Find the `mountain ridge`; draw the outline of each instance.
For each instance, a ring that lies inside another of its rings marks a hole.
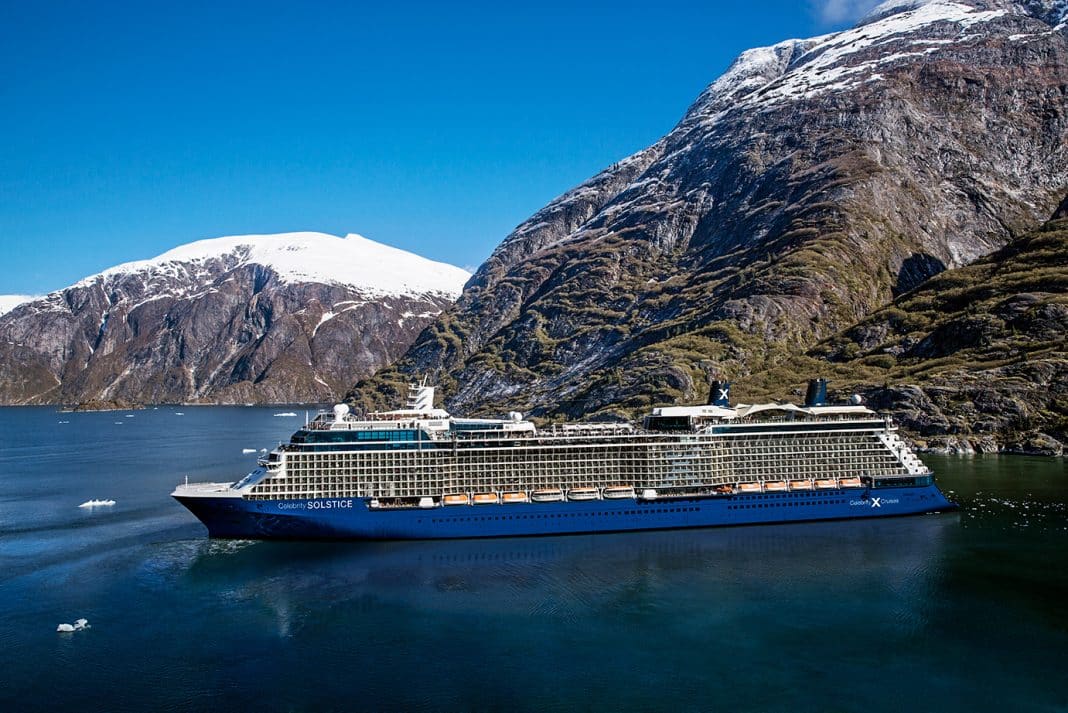
[[[1056,3],[934,2],[895,11],[843,32],[748,51],[700,95],[668,135],[560,196],[514,230],[475,273],[456,305],[425,331],[396,365],[355,385],[348,398],[369,409],[397,399],[412,376],[429,372],[441,383],[450,409],[481,414],[517,407],[546,418],[634,412],[652,404],[697,399],[712,368],[745,376],[828,337],[943,270],[971,263],[1046,219],[1068,185],[1068,31],[1046,21]]]

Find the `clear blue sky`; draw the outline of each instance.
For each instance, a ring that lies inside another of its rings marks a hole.
[[[694,98],[745,48],[829,31],[848,21],[850,0],[737,2],[489,3],[234,2],[1,2],[0,33],[0,293],[45,293],[121,261],[146,258],[195,239],[233,234],[298,230],[353,232],[457,265],[476,267],[513,227],[554,197],[616,160],[647,146],[671,128]]]

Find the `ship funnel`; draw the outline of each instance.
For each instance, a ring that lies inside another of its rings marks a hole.
[[[817,378],[809,381],[805,400],[805,407],[822,406],[826,405],[827,399],[827,381],[822,378]]]
[[[731,383],[726,381],[715,380],[711,381],[708,405],[721,406],[719,407],[730,408],[730,389]]]
[[[338,404],[333,407],[334,420],[339,422],[344,420],[348,414],[350,410],[349,406],[346,404]]]
[[[408,410],[427,411],[432,410],[433,406],[435,387],[427,385],[427,381],[425,377],[421,383],[414,383],[410,385],[409,390],[407,408]]]

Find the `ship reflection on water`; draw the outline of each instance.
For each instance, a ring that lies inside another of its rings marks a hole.
[[[319,614],[337,615],[339,609],[364,611],[402,607],[433,615],[526,618],[550,617],[557,622],[578,622],[599,616],[616,617],[629,613],[661,611],[668,626],[672,617],[707,616],[710,608],[726,617],[773,616],[777,604],[801,606],[844,587],[860,588],[866,596],[830,607],[839,616],[844,605],[870,609],[876,599],[887,600],[900,624],[922,623],[924,594],[940,571],[940,551],[948,532],[958,527],[958,516],[947,514],[868,521],[552,537],[380,543],[234,542],[202,542],[182,575],[187,586],[212,592],[223,586],[232,598],[259,605],[276,614],[279,635],[289,636],[300,622],[314,622]]]

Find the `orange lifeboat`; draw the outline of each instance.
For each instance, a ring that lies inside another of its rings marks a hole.
[[[813,490],[813,485],[812,481],[808,480],[794,480],[790,482],[790,490]]]
[[[788,490],[788,485],[786,481],[770,481],[765,483],[765,491],[770,492],[782,492]]]
[[[526,492],[506,492],[502,494],[502,500],[505,504],[522,503],[526,503],[530,501]]]
[[[475,493],[472,499],[474,504],[478,505],[499,504],[499,497],[497,493]]]
[[[745,493],[761,492],[761,487],[759,483],[753,482],[743,483],[739,484],[738,489],[740,492]]]
[[[443,496],[443,505],[466,505],[470,504],[470,497],[466,494],[447,494]]]
[[[850,478],[842,478],[839,482],[841,487],[846,488],[858,488],[863,487],[860,477],[852,477]]]
[[[819,479],[815,481],[816,489],[833,489],[837,487],[833,479]]]

